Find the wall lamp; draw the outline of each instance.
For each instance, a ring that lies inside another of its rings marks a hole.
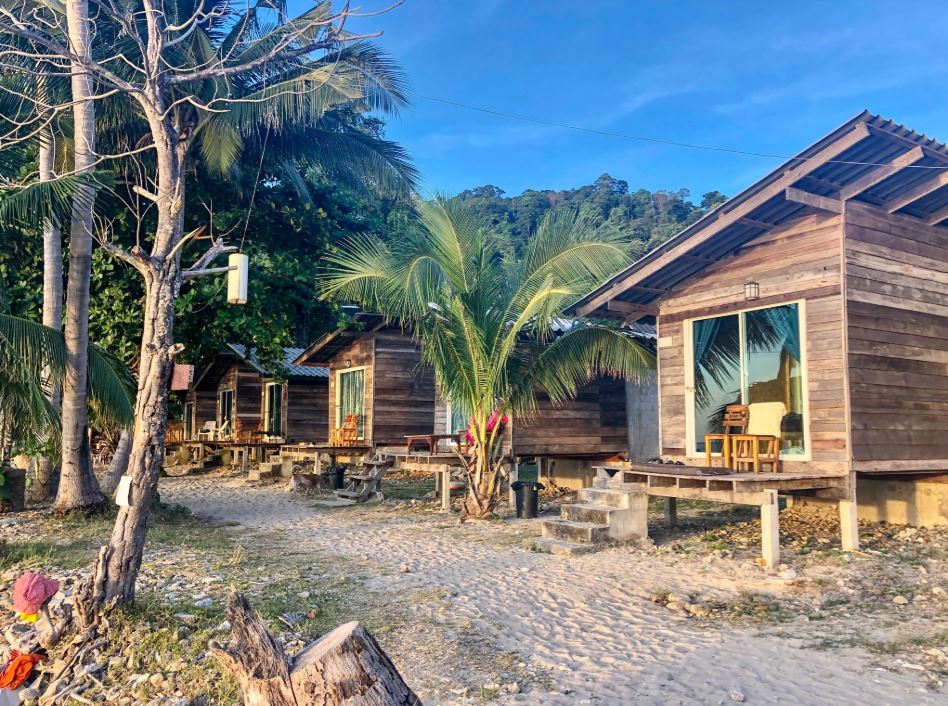
[[[749,281],[744,286],[744,292],[745,300],[750,301],[756,300],[760,298],[760,286],[758,282],[754,281]]]

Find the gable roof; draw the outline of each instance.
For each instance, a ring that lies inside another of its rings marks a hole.
[[[927,225],[946,227],[948,216],[948,146],[883,117],[864,111],[709,213],[588,294],[571,307],[570,314],[624,318],[630,322],[656,313],[655,301],[673,287],[750,240],[791,219],[817,211],[842,212],[843,202],[854,200],[912,217]]]
[[[327,364],[330,359],[350,345],[355,340],[365,335],[373,333],[386,326],[386,321],[383,316],[369,312],[359,312],[352,318],[363,326],[359,329],[351,328],[341,328],[325,334],[305,349],[301,349],[293,360],[295,367],[310,368],[315,365]]]
[[[328,378],[329,373],[328,368],[305,365],[298,365],[294,362],[304,350],[303,348],[289,347],[284,347],[282,363],[287,377],[292,378]],[[255,349],[239,344],[226,344],[225,348],[230,350],[241,360],[245,362],[263,376],[273,376],[275,372],[268,369],[257,359]]]

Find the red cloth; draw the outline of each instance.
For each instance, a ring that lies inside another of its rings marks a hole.
[[[12,650],[8,662],[0,673],[0,689],[16,689],[24,684],[36,664],[45,659],[44,655],[29,653],[22,654],[16,650]]]
[[[46,602],[56,594],[59,589],[59,583],[38,573],[26,571],[16,581],[13,591],[13,600],[16,610],[25,614],[36,614]]]
[[[498,423],[502,426],[507,424],[508,420],[507,416],[500,417],[497,411],[493,411],[487,423],[486,433],[490,433],[493,432]],[[475,441],[469,427],[466,433],[466,440],[469,445],[473,445]]]
[[[175,363],[173,369],[170,390],[188,390],[193,380],[194,366]]]

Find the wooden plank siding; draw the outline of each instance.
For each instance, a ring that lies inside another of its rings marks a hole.
[[[312,442],[325,442],[328,438],[328,380],[323,378],[317,378],[313,380],[293,380],[285,384],[283,415],[286,441],[297,443]]]
[[[575,399],[555,406],[544,393],[539,393],[537,414],[529,420],[514,420],[512,426],[512,449],[515,456],[591,458],[618,454],[628,451],[628,439],[625,382],[611,378],[600,378],[586,385]]]
[[[804,300],[807,380],[810,461],[785,460],[786,470],[839,474],[849,473],[849,458],[846,428],[842,278],[842,217],[836,214],[819,213],[792,220],[743,245],[732,255],[722,259],[675,288],[660,301],[658,324],[658,361],[661,450],[663,455],[686,461],[685,327],[692,318],[731,313],[751,308]],[[750,302],[744,300],[744,284],[751,280],[760,284],[760,299]],[[688,462],[704,462],[693,458]]]
[[[948,231],[899,214],[891,214],[868,205],[851,202],[847,204],[845,227],[847,308],[853,463],[856,470],[867,472],[910,472],[948,469],[948,343]]]
[[[396,445],[405,444],[405,435],[429,433],[434,426],[435,408],[435,389],[434,374],[430,367],[421,365],[421,351],[411,336],[398,329],[386,329],[374,333],[375,392],[373,398],[373,442],[377,445]]]

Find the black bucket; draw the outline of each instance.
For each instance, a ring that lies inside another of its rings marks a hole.
[[[537,518],[538,512],[539,491],[544,488],[543,484],[536,482],[515,481],[511,486],[515,493],[515,498],[516,514],[517,518],[530,519]]]
[[[330,487],[335,490],[342,490],[345,486],[345,477],[346,465],[337,465],[329,468],[324,474]]]

